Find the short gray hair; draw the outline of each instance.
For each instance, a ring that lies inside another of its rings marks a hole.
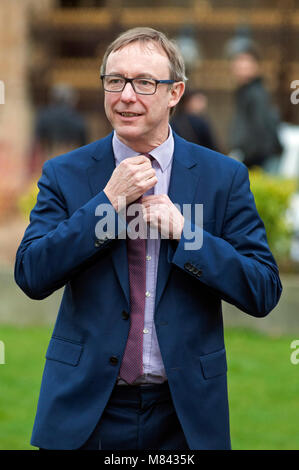
[[[178,47],[173,40],[168,39],[164,33],[148,27],[137,27],[126,31],[118,36],[107,48],[102,61],[101,70],[101,74],[105,74],[107,59],[110,54],[132,43],[139,41],[145,44],[150,42],[155,43],[165,52],[169,60],[170,74],[170,79],[177,81],[181,81],[186,82],[187,78],[185,74],[185,64],[181,53]]]

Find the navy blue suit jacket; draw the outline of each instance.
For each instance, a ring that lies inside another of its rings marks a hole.
[[[43,299],[65,285],[63,297],[48,349],[31,443],[35,446],[51,449],[74,449],[80,447],[88,438],[103,412],[116,381],[129,330],[129,323],[122,311],[130,312],[127,252],[125,239],[96,239],[95,226],[99,218],[95,214],[97,205],[110,202],[102,191],[115,168],[112,146],[112,133],[105,138],[46,162],[38,184],[40,191],[27,228],[16,256],[15,279],[24,292],[33,299]],[[230,449],[229,418],[226,375],[227,367],[221,305],[222,299],[235,305],[250,315],[262,317],[269,313],[278,302],[282,289],[276,264],[268,248],[264,226],[257,212],[249,185],[248,172],[245,166],[228,157],[186,141],[174,134],[175,142],[174,158],[169,191],[170,200],[179,204],[204,204],[203,246],[197,250],[186,250],[184,236],[177,242],[162,240],[159,260],[155,307],[155,326],[174,404],[190,449]]]

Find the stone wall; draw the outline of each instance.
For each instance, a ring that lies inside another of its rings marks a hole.
[[[4,96],[5,100],[4,104],[0,104],[0,159],[1,191],[2,197],[6,197],[8,201],[14,191],[20,187],[26,173],[26,158],[28,154],[30,145],[32,128],[32,112],[28,97],[28,64],[30,60],[30,41],[28,31],[29,20],[31,12],[35,9],[44,9],[49,8],[53,0],[0,0],[0,78],[5,90]]]

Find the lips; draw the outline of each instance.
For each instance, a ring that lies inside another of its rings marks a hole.
[[[117,113],[123,117],[127,117],[128,118],[141,116],[141,114],[132,112],[119,112]]]

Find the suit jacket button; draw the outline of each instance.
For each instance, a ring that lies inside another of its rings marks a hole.
[[[118,362],[118,358],[115,356],[111,356],[109,360],[111,361],[109,362],[113,365],[116,365]]]
[[[199,269],[197,273],[196,274],[197,277],[200,277],[202,274],[202,270]]]
[[[122,317],[124,320],[128,320],[129,318],[129,313],[125,311],[122,311]]]
[[[95,242],[94,246],[96,247],[100,247],[101,246],[103,242],[101,240],[97,239]]]
[[[190,270],[191,266],[191,264],[189,263],[185,263],[184,266],[185,269]]]

